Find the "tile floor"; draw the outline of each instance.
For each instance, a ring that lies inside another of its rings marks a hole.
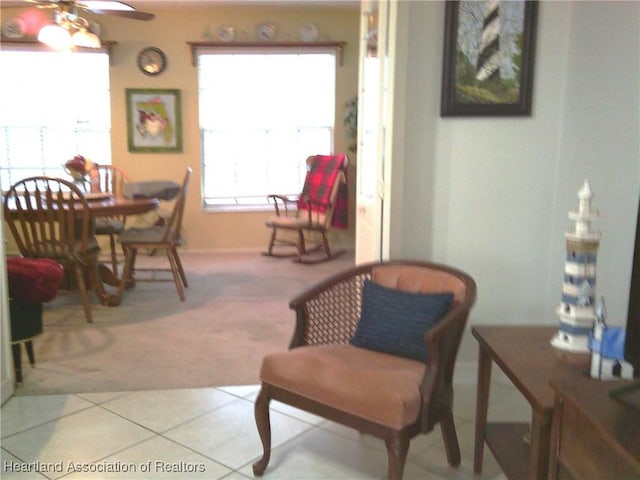
[[[253,401],[258,391],[258,386],[171,390],[11,397],[1,409],[1,478],[6,479],[165,479],[218,479],[233,480],[253,478],[251,466],[262,452],[253,417]],[[383,442],[279,403],[272,401],[272,455],[264,479],[382,479],[386,477],[386,454]],[[486,447],[483,472],[479,477],[472,474],[475,397],[475,386],[471,384],[456,385],[455,415],[463,462],[457,470],[448,467],[439,429],[412,440],[405,470],[405,479],[504,479],[503,474]],[[526,420],[530,417],[529,406],[513,388],[504,384],[495,384],[491,391],[489,419]],[[17,470],[28,468],[39,471],[21,472]]]

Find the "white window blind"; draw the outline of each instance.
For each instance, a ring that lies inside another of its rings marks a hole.
[[[298,52],[272,51],[231,52],[225,51],[199,52],[198,59],[199,83],[199,107],[203,162],[203,199],[205,207],[254,206],[266,206],[268,193],[295,194],[300,192],[306,171],[305,160],[310,155],[332,153],[335,112],[335,78],[336,60],[334,52]]]
[[[109,68],[109,58],[106,52],[58,52],[27,50],[4,50],[0,51],[0,126],[0,186],[4,190],[21,178],[37,175],[46,175],[67,178],[61,165],[78,153],[97,163],[111,164]]]

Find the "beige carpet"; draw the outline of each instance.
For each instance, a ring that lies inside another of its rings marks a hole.
[[[294,312],[288,308],[288,301],[305,288],[330,275],[354,265],[353,254],[345,254],[329,262],[310,266],[295,264],[288,259],[265,257],[256,252],[244,253],[183,253],[181,257],[188,277],[187,301],[181,303],[173,283],[140,283],[133,289],[126,292],[123,305],[114,308],[94,304],[94,324],[87,324],[77,294],[64,293],[44,308],[44,333],[34,340],[36,367],[31,369],[23,351],[23,385],[16,390],[18,395],[139,390],[257,384],[261,359],[266,353],[287,348],[293,330]],[[140,257],[143,262],[158,262],[156,257]]]

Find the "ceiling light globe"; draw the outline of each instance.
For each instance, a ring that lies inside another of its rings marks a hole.
[[[60,26],[51,24],[43,27],[38,34],[38,41],[43,43],[56,50],[69,50],[72,45],[71,36],[68,31],[61,27]]]
[[[72,44],[78,47],[97,48],[101,48],[101,43],[99,38],[94,34],[84,29],[80,29],[71,36],[71,40]]]

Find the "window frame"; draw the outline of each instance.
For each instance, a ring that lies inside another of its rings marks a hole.
[[[107,54],[107,89],[109,114],[111,115],[111,81],[108,68],[112,65],[111,48],[115,43],[103,41],[103,46],[100,48],[79,48],[75,49],[70,52],[61,52],[53,50],[38,42],[3,42],[0,46],[0,55],[9,52],[24,52],[45,53],[65,55],[72,54],[76,52],[84,54]],[[6,173],[11,171],[22,170],[40,171],[36,175],[59,176],[66,179],[65,174],[63,169],[63,165],[66,159],[61,157],[59,173],[53,165],[49,165],[42,157],[40,161],[24,166],[24,168],[0,165],[0,177],[5,178],[8,176],[10,179],[16,176]],[[110,164],[112,147],[111,142],[111,133],[112,127],[111,120],[108,122],[106,131],[109,147],[109,153],[99,160],[101,164]],[[41,137],[47,130],[53,128],[49,125],[41,125],[37,128]],[[11,128],[11,125],[0,125],[0,134],[4,135],[4,127]],[[7,148],[7,139],[3,139],[3,144]],[[15,183],[15,180],[9,180],[8,185]],[[71,135],[77,137],[77,133],[70,132]],[[83,130],[76,127],[73,131],[79,131]],[[99,127],[96,132],[104,131]],[[24,175],[16,175],[20,178],[24,178]],[[87,152],[75,152],[81,154]],[[33,176],[31,173],[26,175]],[[88,129],[87,132],[93,131]]]
[[[334,106],[334,111],[329,132],[330,139],[329,144],[330,154],[335,148],[335,134],[337,126],[335,122],[335,113],[337,109],[337,75],[338,67],[343,63],[343,51],[345,42],[316,42],[312,44],[291,42],[287,43],[241,42],[231,42],[227,43],[215,42],[188,42],[192,50],[192,62],[195,67],[199,69],[199,59],[201,55],[266,54],[327,54],[332,55],[335,63],[333,84]],[[254,212],[272,210],[273,206],[268,200],[266,195],[259,194],[251,195],[236,195],[228,197],[209,197],[205,196],[206,164],[203,131],[203,127],[199,122],[200,140],[202,148],[201,157],[202,179],[201,177],[202,207],[205,212],[233,211],[238,212]],[[198,100],[198,107],[203,107],[200,103],[200,72],[198,72],[198,83],[199,87]],[[301,169],[306,169],[306,157],[299,160]],[[261,202],[242,201],[242,199],[257,199],[264,198]],[[217,202],[214,200],[226,198],[228,202]],[[291,195],[296,195],[301,192],[290,192]]]

